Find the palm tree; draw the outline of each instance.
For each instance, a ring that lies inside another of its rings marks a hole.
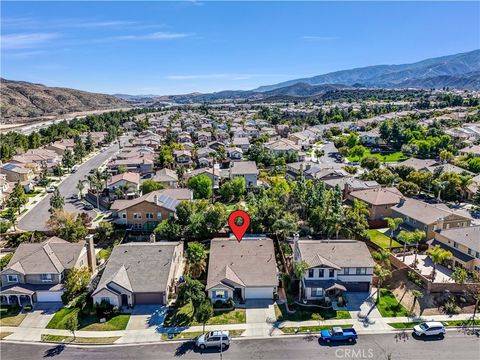
[[[441,201],[441,194],[443,190],[445,190],[449,183],[448,181],[444,181],[434,180],[433,184],[435,189],[438,191],[437,200],[440,201]]]
[[[428,250],[427,249],[427,253],[431,258],[433,262],[432,281],[434,281],[436,274],[436,269],[437,265],[442,263],[453,256],[451,252],[440,247],[440,245],[435,245],[434,247]]]
[[[306,262],[302,260],[303,261],[295,261],[293,265],[294,269],[294,273],[295,277],[299,280],[299,301],[301,300],[302,288],[301,289],[302,284],[302,280],[305,273],[309,268],[310,267]]]
[[[398,236],[398,239],[404,244],[403,251],[403,260],[401,261],[405,262],[406,250],[407,244],[410,244],[414,242],[416,240],[415,239],[412,232],[401,230]]]
[[[390,261],[390,257],[391,253],[389,251],[385,250],[381,250],[372,253],[372,256],[381,266],[385,268],[390,269],[391,265]]]
[[[403,219],[401,218],[396,218],[386,217],[383,219],[387,221],[387,225],[390,230],[390,237],[389,250],[391,253],[392,249],[392,245],[394,233],[403,222]]]
[[[100,191],[99,191],[102,186],[102,182],[98,175],[98,172],[93,173],[95,174],[88,175],[87,179],[89,183],[89,187],[90,189],[95,191],[96,196],[97,208],[99,208],[99,199]]]
[[[377,304],[380,299],[380,295],[382,286],[386,279],[388,279],[392,274],[391,270],[387,268],[384,268],[377,264],[375,267],[374,272],[378,279],[377,301]]]
[[[423,240],[426,236],[426,233],[423,231],[416,229],[412,234],[413,241],[415,244],[415,251],[414,266],[412,267],[416,268],[417,266],[417,259],[419,242]]]
[[[85,185],[84,180],[80,179],[77,184],[76,188],[79,192],[80,198],[82,198],[83,194],[83,190],[85,189]]]
[[[101,173],[100,172],[99,178],[104,181],[104,188],[107,188],[108,186],[108,181],[112,178],[112,174],[106,171],[105,171]]]
[[[116,196],[123,199],[131,190],[134,190],[128,185],[126,183],[115,188],[114,193]]]
[[[460,175],[459,177],[460,183],[460,188],[462,192],[464,195],[467,188],[472,182],[473,181],[471,177],[467,175],[467,176]]]
[[[420,299],[424,297],[424,296],[423,292],[413,289],[415,290],[411,290],[411,292],[414,298],[414,301],[412,306],[412,310],[413,310],[418,299]]]

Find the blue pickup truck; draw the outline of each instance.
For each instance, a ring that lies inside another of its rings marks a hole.
[[[357,340],[358,336],[354,328],[348,328],[334,327],[331,329],[325,329],[321,331],[320,336],[321,339],[326,342],[329,343],[333,341],[344,341],[353,342]]]

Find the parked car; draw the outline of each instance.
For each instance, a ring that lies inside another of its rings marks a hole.
[[[226,348],[230,345],[231,339],[229,335],[229,331],[210,331],[198,337],[196,341],[196,346],[201,349],[205,349],[209,347],[218,347],[222,346],[222,348]]]
[[[83,209],[86,210],[93,210],[94,208],[94,206],[90,204],[85,204],[87,205],[84,205]]]
[[[46,188],[46,192],[49,193],[53,193],[55,191],[56,187],[54,186],[50,186]]]
[[[413,330],[415,334],[422,337],[425,336],[434,336],[443,335],[446,333],[445,326],[440,322],[425,322],[414,326]]]
[[[74,200],[78,200],[78,194],[73,194],[69,196],[69,199]]]
[[[74,165],[72,168],[71,172],[74,173],[78,170],[80,166],[78,165]]]
[[[348,328],[334,327],[330,329],[323,329],[320,334],[320,338],[328,343],[332,341],[344,341],[353,342],[357,340],[358,336],[354,328]]]

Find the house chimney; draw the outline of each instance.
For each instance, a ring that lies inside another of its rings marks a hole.
[[[93,242],[94,235],[92,234],[88,234],[85,239],[86,243],[87,257],[88,265],[92,274],[95,273],[96,269],[96,258],[95,254],[94,241]]]

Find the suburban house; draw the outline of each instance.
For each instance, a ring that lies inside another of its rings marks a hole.
[[[470,270],[475,270],[480,271],[480,225],[473,226],[436,231],[434,240],[430,242],[431,246],[439,245],[446,250],[450,251],[453,255],[453,259],[454,266],[464,268]]]
[[[186,164],[191,162],[192,160],[192,156],[190,151],[188,150],[174,150],[173,153],[175,157],[176,162],[180,164]]]
[[[183,259],[183,242],[165,242],[147,243],[133,242],[115,246],[107,262],[105,269],[95,290],[92,295],[94,303],[106,302],[118,307],[123,306],[130,307],[141,304],[156,304],[167,305],[169,294],[174,290]]]
[[[250,142],[248,138],[249,137],[239,137],[237,133],[235,133],[235,136],[232,141],[232,146],[240,148],[244,152],[248,151],[248,150],[250,146]]]
[[[333,296],[345,292],[370,292],[375,263],[365,243],[360,241],[352,240],[296,240],[294,247],[294,257],[295,261],[305,261],[309,267],[301,281],[302,283],[303,297],[308,300],[318,300],[328,296]]]
[[[176,171],[170,169],[164,168],[165,169],[158,170],[153,177],[152,180],[157,181],[163,184],[167,187],[170,188],[177,188],[178,186],[178,176],[176,172]]]
[[[45,145],[45,149],[53,151],[59,155],[63,156],[66,150],[69,149],[73,151],[75,144],[74,139],[63,139],[51,143],[46,146]]]
[[[6,163],[0,167],[0,174],[6,175],[6,180],[12,182],[22,182],[27,181],[33,179],[34,175],[33,171],[30,169],[16,164],[10,163]]]
[[[127,172],[115,175],[108,181],[107,186],[111,198],[114,194],[116,189],[120,189],[124,188],[127,190],[125,194],[128,197],[132,197],[136,196],[139,192],[140,182],[140,173]]]
[[[301,149],[301,147],[297,145],[294,141],[287,139],[282,138],[280,139],[269,142],[264,145],[266,149],[268,149],[274,153],[276,155],[282,155],[289,152],[293,152],[298,153]]]
[[[472,219],[467,215],[457,211],[452,210],[445,206],[439,205],[432,205],[410,198],[402,198],[398,204],[392,207],[392,212],[391,216],[395,218],[402,218],[403,222],[400,227],[407,230],[418,229],[425,232],[428,240],[433,239],[436,231],[470,226]]]
[[[480,145],[471,145],[459,150],[460,155],[470,155],[474,157],[480,157]]]
[[[205,175],[211,180],[214,188],[219,188],[220,178],[220,170],[217,164],[214,169],[213,167],[206,168],[201,168],[193,170],[185,175],[185,176],[187,180],[194,176]]]
[[[258,170],[255,161],[239,161],[237,162],[233,162],[230,171],[230,178],[232,179],[236,177],[241,176],[245,178],[246,186],[249,187],[256,186],[257,182]]]
[[[347,194],[347,199],[351,201],[355,199],[362,201],[367,205],[369,213],[369,220],[381,220],[387,217],[391,217],[392,212],[391,207],[399,203],[403,195],[396,187],[389,187],[387,188],[381,188],[369,189],[353,191]]]
[[[244,237],[240,243],[235,238],[225,239],[214,239],[211,241],[206,290],[210,299],[214,302],[218,300],[224,301],[232,297],[235,301],[242,301],[252,299],[273,299],[273,295],[277,288],[278,282],[278,274],[274,250],[273,239],[262,237]]]
[[[118,224],[123,224],[135,230],[152,230],[163,220],[174,216],[176,208],[180,201],[185,200],[192,200],[193,196],[190,189],[181,188],[177,189],[173,189],[157,190],[134,199],[128,200],[117,200],[112,204],[111,209],[115,218],[114,222]]]
[[[67,269],[88,267],[92,273],[96,270],[96,260],[92,234],[86,240],[78,243],[71,243],[57,237],[52,237],[40,243],[21,243],[5,268],[1,273],[1,281],[2,285],[0,293],[2,303],[13,304],[32,304],[36,302],[61,302],[64,290],[62,285]]]
[[[117,159],[112,161],[107,164],[108,169],[114,173],[118,173],[120,167],[126,167],[127,171],[132,172],[136,172],[142,174],[148,174],[154,172],[154,161],[148,157],[142,156],[139,156],[126,159]]]

